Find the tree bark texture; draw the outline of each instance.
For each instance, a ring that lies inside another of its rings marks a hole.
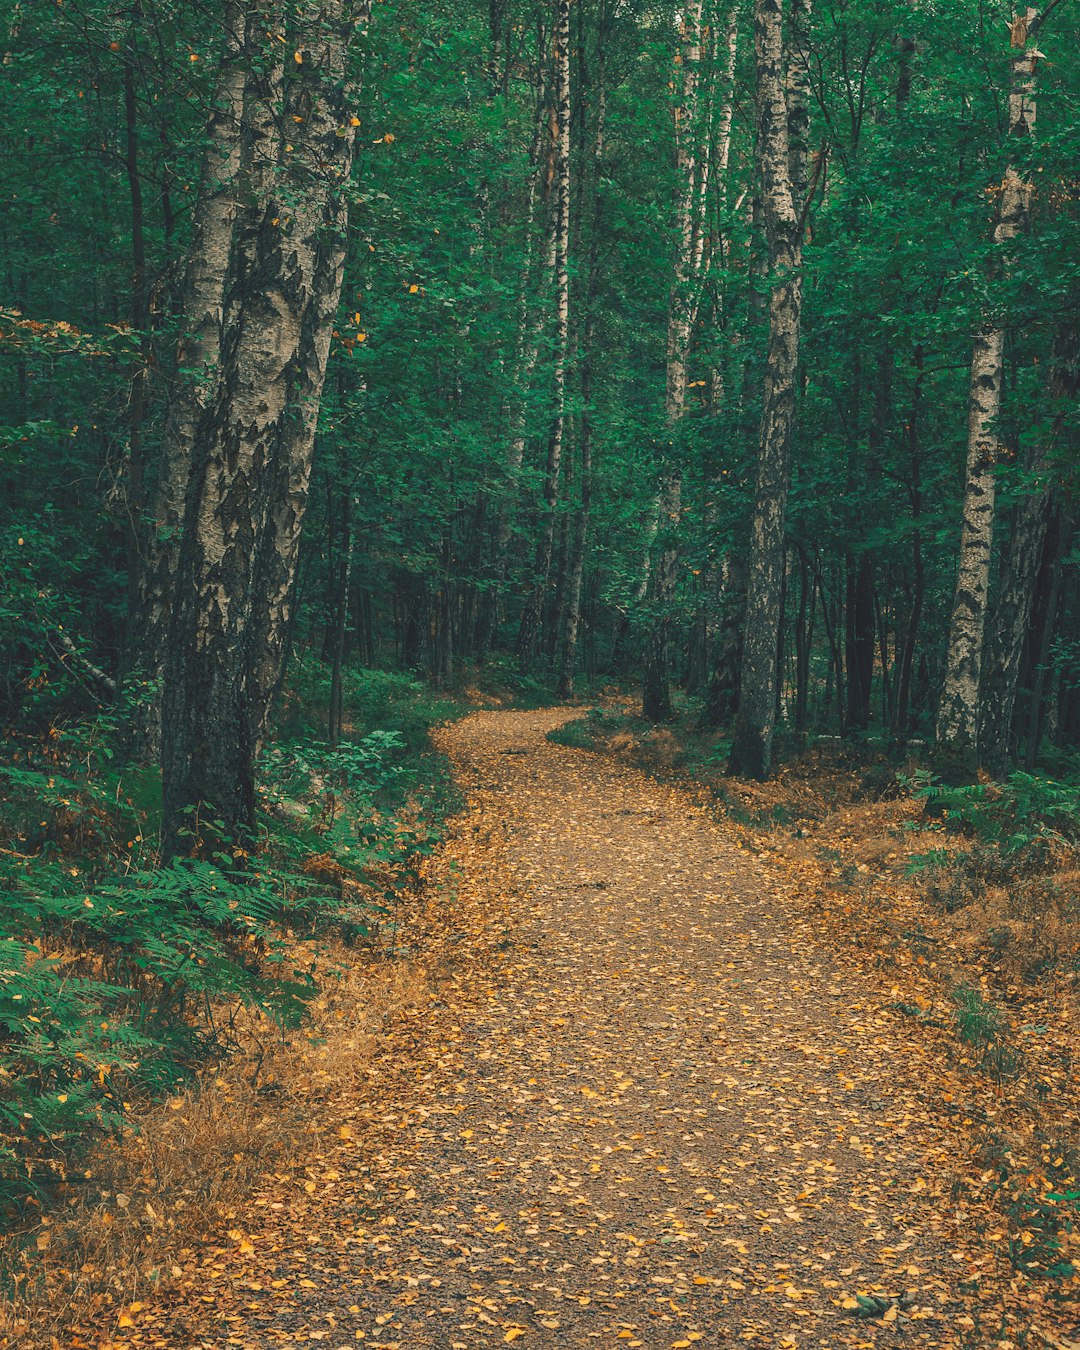
[[[223,839],[244,845],[254,828],[254,765],[283,661],[319,405],[344,266],[348,184],[354,138],[348,56],[352,33],[367,22],[369,0],[308,0],[285,32],[277,6],[251,14],[244,39],[248,74],[244,98],[236,213],[226,281],[216,386],[197,422],[178,567],[163,705],[164,843],[166,855],[217,847]]]
[[[543,490],[544,512],[536,558],[534,584],[523,609],[518,637],[518,655],[524,667],[535,652],[552,564],[566,418],[566,380],[569,328],[570,151],[571,89],[570,66],[570,0],[556,0],[553,38],[556,129],[554,139],[554,256],[555,302],[553,349],[552,421],[549,437]]]
[[[757,148],[763,187],[762,199],[772,281],[769,299],[769,331],[750,554],[740,694],[731,754],[732,771],[758,779],[769,776],[777,700],[777,657],[785,550],[785,523],[799,346],[802,295],[800,221],[793,190],[789,157],[788,109],[784,83],[784,39],[780,0],[755,0],[754,23],[759,109]]]
[[[1005,333],[1004,317],[997,313],[988,315],[975,336],[971,364],[966,465],[958,572],[951,617],[945,677],[937,713],[936,738],[939,751],[949,761],[948,773],[968,778],[974,771],[977,748],[980,684],[995,514],[995,475],[999,454],[997,424],[1001,411]],[[1034,74],[1037,58],[1032,45],[1039,19],[1034,9],[1015,16],[1010,30],[1013,53],[1010,64],[1009,138],[1027,136],[1035,121]],[[1000,185],[998,217],[993,232],[994,245],[1000,249],[1020,234],[1026,223],[1031,188],[1011,162]]]
[[[215,389],[220,349],[224,290],[229,267],[236,207],[236,180],[240,164],[241,126],[246,78],[245,48],[246,12],[239,0],[228,0],[223,17],[223,42],[213,108],[206,129],[199,192],[194,213],[183,292],[181,326],[157,475],[150,501],[150,518],[139,575],[133,662],[136,678],[146,682],[149,693],[140,700],[135,729],[136,754],[151,761],[161,753],[161,689],[173,593],[196,428]]]
[[[662,446],[658,496],[659,550],[651,575],[652,603],[644,652],[642,712],[645,717],[655,721],[668,720],[672,714],[669,666],[669,636],[678,576],[678,526],[681,515],[682,477],[681,453],[676,430],[685,413],[687,365],[694,324],[700,255],[694,246],[702,234],[700,217],[704,209],[704,194],[698,191],[700,120],[698,113],[702,36],[702,0],[692,0],[682,15],[678,60],[679,98],[674,111],[676,162],[675,231],[667,323],[665,389],[666,443]],[[707,158],[702,156],[704,181]]]

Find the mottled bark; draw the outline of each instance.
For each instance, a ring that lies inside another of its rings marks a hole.
[[[676,429],[685,412],[687,363],[694,324],[700,255],[694,245],[703,234],[699,218],[704,208],[704,195],[698,193],[699,83],[702,31],[702,0],[692,0],[682,13],[678,66],[679,99],[674,111],[676,166],[675,229],[667,325],[664,411],[667,433],[661,452],[660,479],[657,500],[659,549],[651,575],[651,604],[643,658],[642,715],[657,722],[671,717],[669,658],[670,626],[678,576],[678,527],[681,514],[682,470]]]
[[[223,15],[223,43],[213,107],[206,129],[198,197],[194,211],[182,301],[181,326],[157,475],[152,493],[139,574],[132,666],[147,693],[139,700],[134,729],[135,753],[150,761],[160,753],[161,725],[160,685],[163,674],[173,589],[196,427],[216,387],[225,281],[229,267],[236,202],[236,177],[240,166],[241,124],[245,82],[245,12],[242,4],[229,2]]]
[[[784,84],[784,41],[780,0],[756,0],[754,18],[759,118],[757,149],[763,186],[762,198],[772,282],[769,298],[769,332],[751,542],[739,705],[731,752],[732,771],[753,778],[766,778],[770,771],[778,686],[777,657],[785,550],[785,528],[802,300],[800,217],[793,191],[789,155],[788,110]]]
[[[951,617],[945,679],[937,711],[936,740],[943,771],[954,777],[967,777],[974,773],[977,750],[980,684],[995,514],[995,476],[999,453],[997,426],[1001,408],[1005,332],[1004,317],[995,312],[987,316],[974,339],[970,378],[966,472],[963,499],[959,565]],[[1012,48],[1008,131],[1010,138],[1028,135],[1035,121],[1034,72],[1037,59],[1032,45],[1039,19],[1035,10],[1016,15],[1010,29]],[[1017,237],[1025,226],[1031,187],[1010,162],[1000,186],[998,215],[992,236],[998,250]]]
[[[566,384],[569,320],[570,149],[571,91],[570,64],[570,0],[556,0],[553,37],[556,132],[554,138],[554,252],[555,306],[553,348],[552,422],[549,436],[543,492],[544,511],[536,557],[533,588],[523,608],[516,649],[522,665],[527,665],[536,648],[552,562],[566,421]]]
[[[368,0],[304,3],[291,26],[287,52],[279,40],[280,16],[274,11],[250,17],[245,39],[248,76],[244,97],[236,214],[225,293],[217,385],[198,422],[186,501],[163,703],[164,845],[166,854],[209,849],[222,839],[245,843],[254,827],[254,766],[284,654],[315,429],[344,264],[348,185],[354,135],[351,123],[354,96],[347,65],[350,39],[367,18]]]

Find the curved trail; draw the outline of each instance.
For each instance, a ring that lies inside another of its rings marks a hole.
[[[226,1301],[207,1295],[177,1323],[192,1345],[288,1346],[311,1343],[449,1350],[517,1343],[524,1347],[759,1345],[779,1348],[963,1344],[952,1285],[966,1273],[951,1252],[948,1215],[932,1192],[950,1142],[905,1064],[904,1027],[887,1009],[888,989],[836,965],[801,918],[771,894],[767,871],[683,794],[615,761],[552,745],[543,734],[568,716],[564,711],[478,713],[438,733],[470,798],[439,863],[448,891],[447,977],[415,1032],[388,1045],[365,1099],[330,1103],[328,1134],[350,1119],[331,1179],[295,1213],[259,1214],[254,1250]],[[860,1291],[901,1299],[882,1318],[857,1316],[841,1305]],[[484,961],[469,958],[474,913],[483,913],[488,942]]]

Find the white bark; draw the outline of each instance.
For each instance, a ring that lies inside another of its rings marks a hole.
[[[974,338],[970,377],[966,467],[958,573],[951,619],[945,679],[938,710],[936,737],[939,745],[965,760],[974,756],[977,745],[980,685],[990,577],[995,511],[995,474],[1000,452],[997,430],[1001,409],[1005,328],[1003,315],[989,314]],[[1010,63],[1009,138],[1028,135],[1035,122],[1034,74],[1037,57],[1030,44],[1038,27],[1038,12],[1030,9],[1015,15],[1010,30],[1013,53]],[[1001,182],[998,214],[993,233],[993,242],[998,250],[1019,236],[1026,224],[1031,188],[1011,162]]]

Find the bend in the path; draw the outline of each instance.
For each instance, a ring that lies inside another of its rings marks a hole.
[[[351,1168],[326,1195],[315,1240],[277,1247],[273,1265],[249,1278],[250,1307],[202,1345],[289,1346],[313,1342],[450,1350],[508,1343],[545,1347],[713,1345],[729,1340],[771,1346],[957,1345],[947,1218],[929,1184],[949,1143],[896,1058],[904,1053],[878,990],[841,970],[772,894],[766,872],[681,792],[618,762],[550,744],[544,734],[568,714],[550,711],[479,713],[439,733],[469,791],[469,808],[459,822],[460,890],[514,882],[500,961],[457,973],[426,1039],[375,1082]],[[893,1297],[884,1319],[854,1317],[839,1305],[856,1290]],[[271,1280],[287,1283],[293,1298],[275,1306]]]

